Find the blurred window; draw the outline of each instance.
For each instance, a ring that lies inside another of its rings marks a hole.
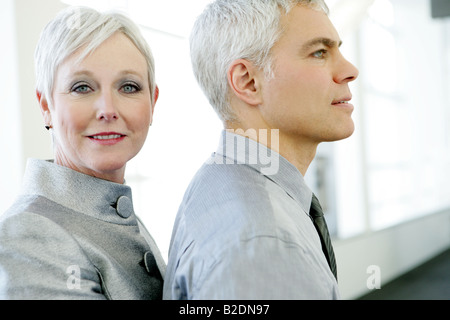
[[[432,20],[429,0],[361,0],[357,2],[345,0],[328,0],[332,16],[344,41],[342,49],[345,57],[360,69],[360,78],[351,85],[354,98],[356,131],[352,137],[340,142],[319,145],[317,156],[306,175],[306,179],[323,203],[332,233],[336,238],[344,238],[388,227],[421,216],[437,212],[450,206],[450,108],[450,24],[448,20]],[[148,227],[166,255],[174,219],[185,190],[194,173],[216,147],[222,126],[193,77],[189,58],[188,37],[193,21],[210,0],[182,1],[105,0],[101,1],[65,0],[66,3],[92,6],[99,10],[122,9],[140,24],[155,56],[160,98],[156,106],[154,122],[143,150],[136,159],[132,160],[127,170],[127,183],[133,187],[136,210]]]

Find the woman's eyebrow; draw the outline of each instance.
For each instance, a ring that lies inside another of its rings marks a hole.
[[[144,76],[145,79],[145,74],[144,74],[141,72],[135,70],[129,69],[128,70],[124,70],[119,73],[122,76],[129,75],[133,75],[137,76],[141,78]]]
[[[95,74],[91,71],[86,69],[81,69],[83,70],[78,70],[72,73],[67,76],[68,79],[85,76],[90,78],[94,78]],[[130,69],[126,69],[128,70],[123,70],[118,73],[118,75],[122,77],[125,76],[133,75],[139,78],[145,78],[145,75],[138,71]]]

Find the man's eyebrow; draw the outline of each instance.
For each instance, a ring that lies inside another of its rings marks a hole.
[[[302,47],[304,51],[306,51],[311,48],[321,44],[329,48],[338,47],[339,47],[342,45],[342,41],[339,41],[339,43],[333,40],[328,38],[321,37],[319,38],[315,38],[305,43]]]

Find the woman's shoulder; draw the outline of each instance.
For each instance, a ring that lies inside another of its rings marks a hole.
[[[44,213],[49,211],[48,206],[42,204],[47,200],[37,196],[25,196],[19,198],[5,213],[0,216],[0,242],[4,248],[6,244],[13,245],[18,249],[22,246],[31,246],[36,247],[40,245],[45,246],[55,245],[52,243],[57,240],[57,247],[62,248],[65,243],[76,242],[68,231]]]
[[[65,298],[73,297],[74,291],[67,285],[74,271],[82,269],[88,279],[96,280],[89,283],[97,289],[88,292],[101,292],[98,286],[99,280],[95,268],[74,237],[64,228],[50,218],[32,209],[36,202],[31,199],[22,198],[22,201],[17,202],[6,212],[0,216],[0,299],[32,299]]]
[[[61,256],[61,251],[68,252],[80,256],[85,256],[81,247],[73,235],[63,226],[51,216],[52,209],[47,202],[49,201],[43,197],[32,195],[34,196],[21,196],[16,201],[5,213],[0,216],[0,256],[5,255],[8,250],[8,257],[24,255],[25,256],[36,256],[41,254],[47,258]]]

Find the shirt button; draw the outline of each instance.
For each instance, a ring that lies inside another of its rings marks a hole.
[[[118,215],[125,219],[129,218],[132,214],[133,212],[133,208],[131,199],[125,196],[120,196],[117,202],[116,212],[117,210]]]

